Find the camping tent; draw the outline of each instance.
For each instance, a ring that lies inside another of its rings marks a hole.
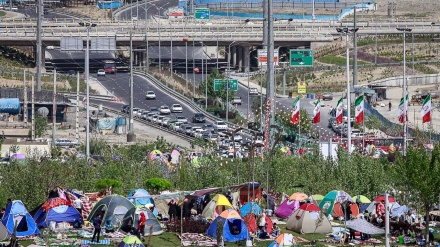
[[[342,204],[338,202],[334,205],[333,214],[334,217],[345,217],[345,209]],[[350,206],[351,214],[353,217],[357,217],[359,214],[359,208],[356,203],[351,203]],[[348,218],[347,220],[349,220]]]
[[[103,214],[102,221],[102,225],[103,227],[108,218],[115,227],[115,228],[119,228],[121,224],[123,218],[128,211],[130,209],[134,207],[134,204],[127,199],[121,196],[117,195],[110,195],[98,201],[94,206],[88,218],[89,221],[93,220],[98,214]]]
[[[374,202],[378,202],[385,201],[385,197],[386,199],[385,195],[383,195],[376,197],[374,200]],[[389,203],[394,203],[396,202],[394,198],[392,196],[388,196],[388,199]]]
[[[140,247],[144,247],[144,246],[141,240],[137,237],[133,235],[129,236],[126,236],[121,242],[118,246],[119,247],[135,247],[133,246]]]
[[[224,210],[229,209],[233,209],[233,207],[229,201],[224,195],[218,194],[206,205],[206,206],[203,211],[202,214],[205,218],[210,219],[214,219],[224,211]]]
[[[132,190],[129,194],[127,199],[128,199],[136,206],[144,206],[147,204],[151,204],[155,206],[155,203],[152,197],[146,190],[142,189],[135,189],[137,190]],[[153,211],[154,215],[158,216],[158,212],[156,208],[156,206]]]
[[[35,222],[27,210],[23,203],[19,200],[14,200],[8,205],[2,219],[2,222],[8,231],[10,236],[13,234],[14,228],[15,223],[17,223],[16,236],[19,237],[25,237],[33,235],[40,234],[40,232]]]
[[[150,235],[150,227],[152,227],[152,230],[151,235],[158,235],[162,233],[163,233],[162,226],[161,228],[160,224],[153,213],[148,209],[144,207],[134,207],[129,210],[128,211],[123,218],[122,223],[120,228],[124,231],[129,231],[127,230],[126,230],[131,222],[133,227],[137,228],[140,215],[141,212],[145,212],[144,213],[147,219],[146,221],[144,233],[146,236]]]
[[[217,226],[218,222],[222,221],[223,225],[223,237],[224,241],[229,242],[236,242],[248,239],[248,230],[244,222],[241,218],[237,211],[231,209],[227,209],[220,214],[211,224],[208,229],[206,234],[211,237],[216,238],[217,234]],[[236,232],[234,234],[234,228]]]
[[[320,209],[316,205],[309,203],[305,203],[289,217],[286,226],[287,229],[303,234],[310,233],[328,233],[332,231],[332,229],[328,218],[323,215],[320,215]],[[321,219],[319,218],[322,217],[322,222],[316,227],[316,222]]]
[[[250,203],[247,203],[240,208],[240,216],[243,217],[250,213],[256,215],[263,213],[261,208],[257,203],[253,202],[248,202]]]
[[[296,210],[300,207],[299,202],[298,200],[290,201],[289,199],[285,199],[280,206],[276,209],[275,214],[277,217],[285,219],[289,218],[290,215]]]
[[[250,213],[243,217],[243,219],[247,227],[249,232],[253,233],[256,231],[257,225],[257,219],[255,215],[251,213]],[[269,216],[266,215],[265,217],[265,221],[267,224],[267,233],[270,234],[272,233],[272,229],[273,223]]]
[[[71,205],[70,201],[60,197],[56,198],[49,198],[38,210],[34,216],[34,219],[38,227],[47,227],[51,221],[57,222],[64,222],[73,223],[77,219],[81,217],[78,211]]]
[[[340,202],[338,203],[343,203],[347,201],[353,202],[352,198],[351,198],[347,192],[334,190],[328,193],[319,204],[319,208],[324,209],[325,213],[329,215],[333,213],[333,210],[335,203]]]
[[[274,247],[289,246],[293,246],[297,243],[296,242],[293,235],[289,233],[285,233],[281,234],[273,241],[267,246],[270,247]]]

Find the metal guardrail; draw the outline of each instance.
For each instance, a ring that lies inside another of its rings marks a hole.
[[[196,103],[190,99],[183,95],[169,88],[150,74],[143,72],[135,71],[134,73],[140,76],[142,76],[146,78],[153,83],[163,91],[184,103],[196,111],[204,114],[206,118],[212,121],[221,121],[225,122],[228,126],[230,128],[236,129],[239,128],[243,128],[243,126],[240,126],[226,121],[218,117],[214,116],[208,112],[206,111]],[[242,130],[247,133],[251,133],[251,130],[250,130],[246,128]]]
[[[89,94],[89,98],[94,99],[104,100],[108,100],[110,101],[115,99],[116,98],[115,96],[107,95]],[[67,97],[76,97],[77,94],[73,92],[58,92],[58,94],[61,94]],[[87,95],[84,93],[79,93],[80,96],[84,97]]]
[[[136,117],[134,117],[134,120],[138,122],[146,125],[174,135],[179,137],[189,142],[190,142],[196,139],[185,134],[175,131],[163,126],[158,125],[143,119]],[[110,108],[104,107],[102,107],[102,109],[108,112],[115,114],[121,114],[121,112]],[[99,107],[99,105],[90,103],[90,106],[97,107]]]

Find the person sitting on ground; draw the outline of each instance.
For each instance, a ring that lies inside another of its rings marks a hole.
[[[267,228],[268,224],[266,222],[265,226],[261,227],[261,230],[259,236],[260,239],[269,239],[270,237],[267,232]]]
[[[78,217],[78,218],[74,220],[73,224],[73,228],[78,229],[82,228],[82,227],[84,223],[82,217]]]
[[[281,229],[277,226],[277,223],[273,223],[272,229],[272,233],[271,235],[276,238],[277,237],[281,234],[280,233]]]
[[[106,219],[105,226],[104,226],[106,234],[107,233],[111,233],[115,231],[114,228],[114,227],[110,219],[108,219],[110,218]]]

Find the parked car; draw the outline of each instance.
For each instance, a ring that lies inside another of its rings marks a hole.
[[[206,122],[205,115],[201,113],[195,113],[193,117],[192,118],[192,122],[195,123],[204,123]]]
[[[184,123],[188,123],[188,119],[186,117],[182,116],[178,116],[176,117],[177,121]]]
[[[59,139],[55,140],[55,142],[56,147],[57,146],[64,147],[74,147],[79,146],[78,142],[73,141],[68,139]]]
[[[146,99],[156,99],[156,94],[152,91],[147,91],[146,94]]]
[[[174,113],[182,113],[183,111],[183,107],[179,104],[173,104],[171,108],[171,112]]]
[[[164,105],[160,107],[159,110],[160,114],[165,115],[170,115],[171,113],[171,111],[169,107]]]
[[[259,94],[258,90],[256,89],[258,88],[249,88],[249,95],[252,96],[258,96]]]
[[[215,129],[218,130],[227,130],[228,128],[227,124],[225,122],[221,121],[216,121],[214,124]]]
[[[323,93],[322,97],[323,101],[326,100],[333,100],[333,94],[329,92],[324,92],[326,93]]]
[[[105,70],[103,69],[99,69],[97,72],[97,76],[105,76],[106,74]]]

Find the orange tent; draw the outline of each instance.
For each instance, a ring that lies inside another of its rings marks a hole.
[[[341,203],[337,202],[334,206],[333,216],[336,217],[344,217],[345,215],[344,211],[342,207]],[[359,209],[357,205],[358,204],[353,203],[349,205],[353,216],[356,217],[359,215]]]

